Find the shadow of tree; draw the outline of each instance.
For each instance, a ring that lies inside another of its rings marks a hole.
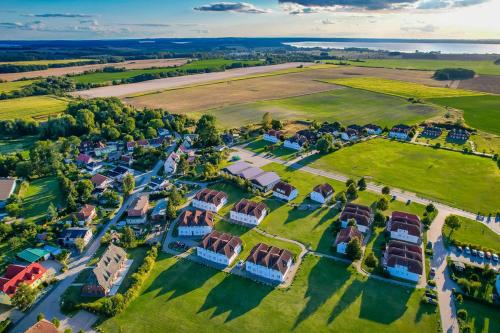
[[[355,279],[347,288],[344,292],[339,300],[334,307],[328,319],[328,324],[332,323],[341,313],[353,303],[355,302],[358,297],[362,294],[362,288],[363,282],[359,280]]]

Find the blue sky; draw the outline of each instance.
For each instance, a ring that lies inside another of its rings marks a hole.
[[[428,38],[500,38],[500,0],[247,0],[243,1],[157,0],[98,0],[17,0],[0,2],[0,39],[92,39],[125,38],[192,37],[256,36],[343,37]]]

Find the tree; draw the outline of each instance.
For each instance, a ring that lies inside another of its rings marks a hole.
[[[127,174],[123,179],[122,185],[123,189],[123,193],[126,195],[128,195],[132,192],[135,187],[135,179],[133,175],[131,174]]]
[[[170,220],[172,220],[176,218],[177,210],[177,208],[170,199],[167,204],[166,213],[166,218]]]
[[[361,190],[365,190],[367,187],[366,181],[364,177],[363,177],[359,179],[357,183],[359,189]]]
[[[335,200],[342,203],[343,204],[345,204],[347,201],[347,199],[344,191],[340,191],[342,192],[338,192],[335,196]]]
[[[48,207],[47,212],[47,218],[46,216],[47,222],[51,223],[55,221],[57,219],[58,215],[57,209],[56,209],[55,205],[51,202]]]
[[[360,240],[357,238],[353,238],[348,244],[346,250],[346,254],[348,258],[354,261],[355,260],[359,260],[362,256],[362,252]]]
[[[347,189],[346,194],[347,198],[350,198],[348,199],[353,200],[357,198],[358,196],[358,191],[353,182]]]
[[[185,175],[189,170],[189,164],[187,161],[187,157],[186,159],[185,155],[181,155],[177,167],[177,173],[181,175]]]
[[[218,169],[212,164],[208,162],[207,161],[204,165],[204,169],[203,174],[204,179],[211,179],[218,175],[217,174]]]
[[[384,197],[383,197],[378,200],[376,205],[377,207],[377,209],[384,211],[388,209],[389,203],[388,199]]]
[[[390,193],[390,188],[388,186],[384,186],[382,189],[382,194],[387,195],[391,194]]]
[[[460,219],[455,215],[448,215],[445,220],[445,224],[450,230],[449,236],[451,236],[452,232],[460,228],[461,224]]]
[[[76,188],[77,191],[80,199],[80,202],[85,203],[89,201],[92,196],[92,192],[94,189],[94,187],[92,183],[89,179],[86,179],[78,181]]]
[[[376,211],[374,215],[374,225],[378,227],[385,227],[386,223],[386,217],[381,212],[377,211]]]
[[[348,224],[346,225],[351,226],[356,226],[357,224],[356,220],[353,218],[352,218],[348,220]]]
[[[10,249],[15,250],[19,249],[22,245],[23,242],[22,241],[19,237],[11,237],[8,241],[9,250]]]
[[[36,298],[36,290],[31,288],[30,286],[22,282],[18,287],[15,294],[11,299],[11,304],[23,311],[25,311],[32,305]]]
[[[434,212],[436,208],[435,207],[432,203],[430,203],[426,206],[426,210],[429,214],[430,213]]]
[[[377,267],[378,263],[378,259],[375,256],[373,252],[370,252],[365,260],[366,267],[367,266],[373,268]]]
[[[182,200],[182,196],[177,187],[173,186],[171,191],[169,195],[169,201],[172,202],[173,205],[176,206],[180,205],[180,204]]]
[[[77,238],[74,243],[75,243],[75,246],[79,253],[82,253],[85,247],[85,243],[83,239],[84,238]]]
[[[37,321],[41,321],[41,320],[45,319],[45,315],[43,313],[39,313],[37,316]]]
[[[283,125],[282,121],[275,119],[273,119],[272,122],[272,128],[276,130],[280,130],[283,129]]]
[[[352,184],[355,184],[355,181],[352,179],[348,179],[346,182],[346,187],[348,187]]]
[[[129,227],[124,228],[124,229],[120,239],[120,243],[123,247],[128,248],[132,248],[136,247],[137,243],[137,240],[134,232],[132,228],[130,227]]]
[[[218,145],[222,142],[220,137],[219,132],[216,126],[216,119],[213,115],[205,114],[197,121],[195,133],[199,135],[197,143],[202,147],[209,147]]]
[[[5,206],[5,209],[9,216],[16,217],[20,214],[21,210],[21,209],[20,205],[16,202],[13,202]]]
[[[330,134],[325,134],[319,139],[316,145],[317,149],[322,153],[325,154],[330,152],[333,148],[333,136]]]
[[[268,112],[267,112],[263,115],[262,122],[262,126],[264,130],[268,130],[271,129],[272,125],[272,121],[273,121],[271,114]]]

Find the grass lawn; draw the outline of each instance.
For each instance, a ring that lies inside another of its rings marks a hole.
[[[16,153],[20,152],[27,155],[28,151],[34,144],[39,138],[35,136],[24,136],[24,137],[12,139],[0,139],[0,154]]]
[[[500,236],[495,233],[489,228],[483,224],[479,222],[465,218],[459,217],[461,224],[460,228],[456,230],[451,233],[451,239],[464,243],[470,244],[474,245],[478,247],[482,247],[494,250],[496,253],[500,253]],[[449,237],[450,233],[450,229],[446,226],[443,226],[443,235]]]
[[[438,315],[435,307],[420,304],[421,292],[373,280],[365,280],[343,265],[330,260],[307,256],[302,265],[292,286],[285,290],[279,290],[209,268],[187,260],[179,260],[166,255],[160,255],[156,265],[143,287],[140,294],[123,313],[105,321],[98,327],[105,332],[198,332],[284,332],[288,331],[305,332],[325,332],[330,331],[355,332],[407,332],[411,331],[434,332],[438,329]]]
[[[468,313],[468,322],[472,329],[471,332],[476,333],[491,333],[500,331],[500,319],[499,312],[498,308],[493,307],[478,303],[471,300],[464,300],[463,304],[457,304],[457,309],[466,309]]]
[[[284,147],[280,142],[279,146],[275,146],[270,142],[263,140],[260,136],[256,139],[249,144],[244,148],[259,154],[266,153],[271,153],[275,156],[284,160],[291,160],[297,156],[298,151]],[[265,148],[269,146],[277,147],[271,150]]]
[[[486,94],[477,92],[459,89],[455,89],[435,87],[426,86],[422,84],[403,81],[392,80],[373,77],[360,77],[356,78],[344,78],[324,81],[326,82],[349,87],[354,88],[371,91],[384,94],[408,98],[433,98],[444,97],[467,96],[480,96]]]
[[[480,152],[490,153],[491,154],[500,153],[500,136],[478,131],[477,133],[472,135],[470,139],[474,142],[477,151]]]
[[[0,93],[8,93],[13,91],[18,90],[34,82],[33,80],[25,80],[25,81],[5,82],[1,82],[0,85]]]
[[[500,171],[492,160],[475,156],[459,153],[381,139],[375,139],[348,147],[324,156],[314,156],[302,162],[305,164],[309,162],[311,166],[328,171],[340,172],[355,177],[368,176],[372,181],[404,189],[474,212],[496,212],[500,206],[500,199],[496,190],[500,187]]]
[[[26,219],[37,221],[43,219],[46,214],[48,206],[52,202],[56,207],[63,206],[63,199],[57,178],[55,177],[47,177],[35,180],[31,182],[26,192],[23,196],[23,208],[20,216]]]
[[[0,101],[0,120],[29,119],[41,120],[46,118],[50,115],[56,115],[64,111],[68,102],[66,99],[52,96],[32,96],[30,97],[25,97],[21,98],[4,100]]]
[[[95,60],[93,59],[63,59],[61,60],[44,60],[22,61],[14,61],[0,62],[0,65],[8,64],[17,65],[42,65],[61,64],[65,64],[79,62],[90,62]]]
[[[500,135],[500,95],[487,95],[483,96],[462,97],[446,98],[439,98],[431,99],[430,101],[437,104],[463,110],[465,122],[469,125],[473,127],[493,134]]]
[[[446,138],[447,138],[448,131],[443,129],[442,133],[439,137],[435,138],[431,138],[418,136],[417,140],[415,141],[419,142],[429,144],[433,146],[438,143],[442,146],[440,147],[446,147],[451,149],[462,150],[465,148],[471,149],[471,145],[468,141],[464,143],[448,141]],[[422,132],[423,128],[420,128],[420,132]]]
[[[374,227],[372,231],[371,238],[366,246],[363,258],[362,265],[363,269],[369,272],[375,271],[378,267],[372,268],[365,265],[365,260],[370,253],[374,253],[375,257],[379,260],[379,266],[381,261],[382,256],[382,252],[381,248],[384,243],[385,245],[385,236],[384,234],[385,228]]]

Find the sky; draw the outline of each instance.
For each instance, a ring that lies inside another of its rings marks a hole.
[[[500,39],[500,0],[247,0],[243,1],[163,0],[13,0],[0,1],[0,40],[149,38],[204,37],[315,37],[378,38],[474,39]]]

